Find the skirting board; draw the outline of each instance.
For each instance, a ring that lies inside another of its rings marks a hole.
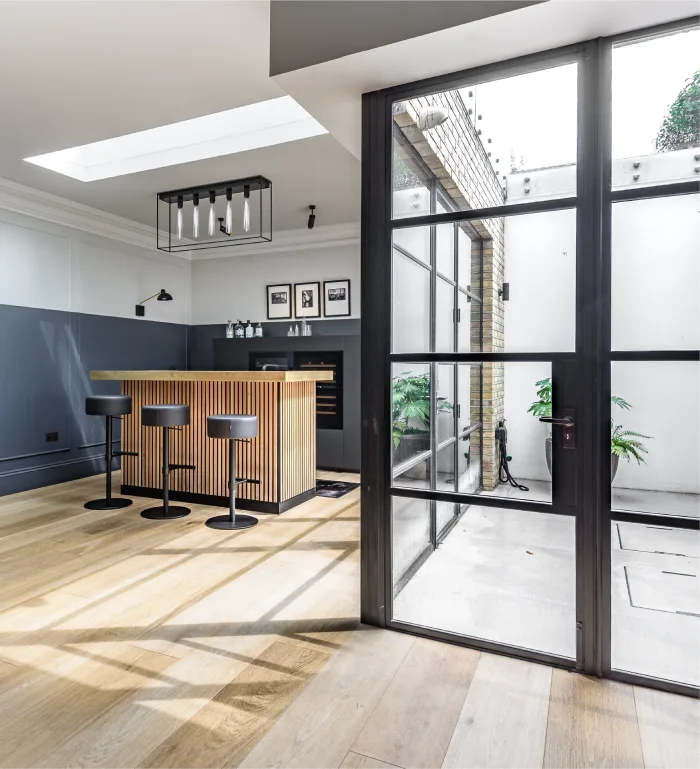
[[[281,503],[277,503],[237,498],[235,508],[254,512],[280,514],[313,498],[317,491],[313,488]],[[169,490],[169,498],[173,501],[224,507],[228,508],[229,503],[228,497],[180,491]],[[162,498],[162,490],[137,486],[121,485],[121,494],[128,496],[138,496],[157,499]]]

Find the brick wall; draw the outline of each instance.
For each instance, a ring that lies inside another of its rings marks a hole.
[[[504,194],[476,127],[458,91],[450,91],[403,102],[395,111],[394,120],[408,141],[414,148],[460,210],[497,206],[504,204]],[[490,352],[504,350],[503,303],[498,294],[504,275],[504,222],[501,218],[471,222],[483,240],[483,274],[481,287],[479,283],[480,245],[472,243],[472,290],[483,289],[483,351]],[[498,421],[503,418],[503,364],[483,364],[483,395],[480,403],[478,371],[472,372],[471,422],[477,422],[483,405],[483,448],[478,433],[471,436],[471,450],[473,460],[483,450],[483,487],[491,490],[498,485],[498,467],[495,432]],[[418,126],[416,109],[423,106],[441,106],[449,112],[449,118],[444,124],[423,131]],[[479,350],[480,314],[477,302],[472,302],[469,320],[471,324],[470,334],[472,351]]]

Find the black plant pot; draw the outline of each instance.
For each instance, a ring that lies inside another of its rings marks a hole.
[[[552,471],[552,438],[550,436],[546,438],[545,445],[545,453],[548,470],[551,477]],[[617,455],[611,453],[611,482],[614,480],[618,469],[619,459]]]
[[[430,439],[428,431],[419,433],[406,434],[401,437],[398,445],[394,450],[394,457],[393,462],[394,466],[399,465],[419,453],[426,451],[430,448]],[[424,463],[420,463],[406,472],[406,476],[411,478],[422,479],[426,478],[426,469]]]

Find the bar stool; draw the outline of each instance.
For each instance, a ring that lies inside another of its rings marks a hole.
[[[142,510],[141,516],[151,520],[169,520],[187,516],[190,512],[189,507],[169,505],[169,471],[177,469],[195,469],[196,465],[184,464],[174,464],[169,462],[169,430],[183,426],[188,425],[190,421],[190,405],[174,404],[143,405],[141,413],[143,426],[163,427],[163,464],[162,468],[163,484],[163,505]]]
[[[85,503],[84,508],[92,510],[110,510],[124,508],[132,504],[132,500],[124,498],[112,498],[112,462],[113,458],[127,455],[132,456],[137,456],[137,452],[119,451],[112,451],[112,419],[131,414],[132,410],[132,397],[127,395],[95,395],[86,397],[85,408],[85,415],[104,416],[106,420],[106,487],[105,498],[93,500]]]
[[[237,485],[245,483],[260,483],[256,480],[236,477],[236,454],[235,441],[257,437],[258,431],[258,417],[251,415],[215,415],[207,417],[207,433],[209,438],[229,440],[229,514],[212,517],[205,522],[207,526],[214,529],[227,530],[235,530],[249,528],[255,526],[258,522],[257,518],[243,514],[236,514],[235,502]]]

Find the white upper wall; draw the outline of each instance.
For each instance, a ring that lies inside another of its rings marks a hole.
[[[146,306],[146,319],[164,322],[188,324],[190,312],[190,261],[36,218],[0,209],[0,304],[131,318],[135,318],[135,304],[164,288],[173,295],[173,302],[150,301]]]
[[[351,281],[351,318],[360,318],[360,247],[358,242],[350,245],[330,245],[311,249],[301,247],[297,250],[276,251],[200,260],[192,262],[192,324],[206,324],[225,323],[230,319],[251,320],[255,322],[267,320],[266,285],[281,283],[297,283],[346,279]]]

